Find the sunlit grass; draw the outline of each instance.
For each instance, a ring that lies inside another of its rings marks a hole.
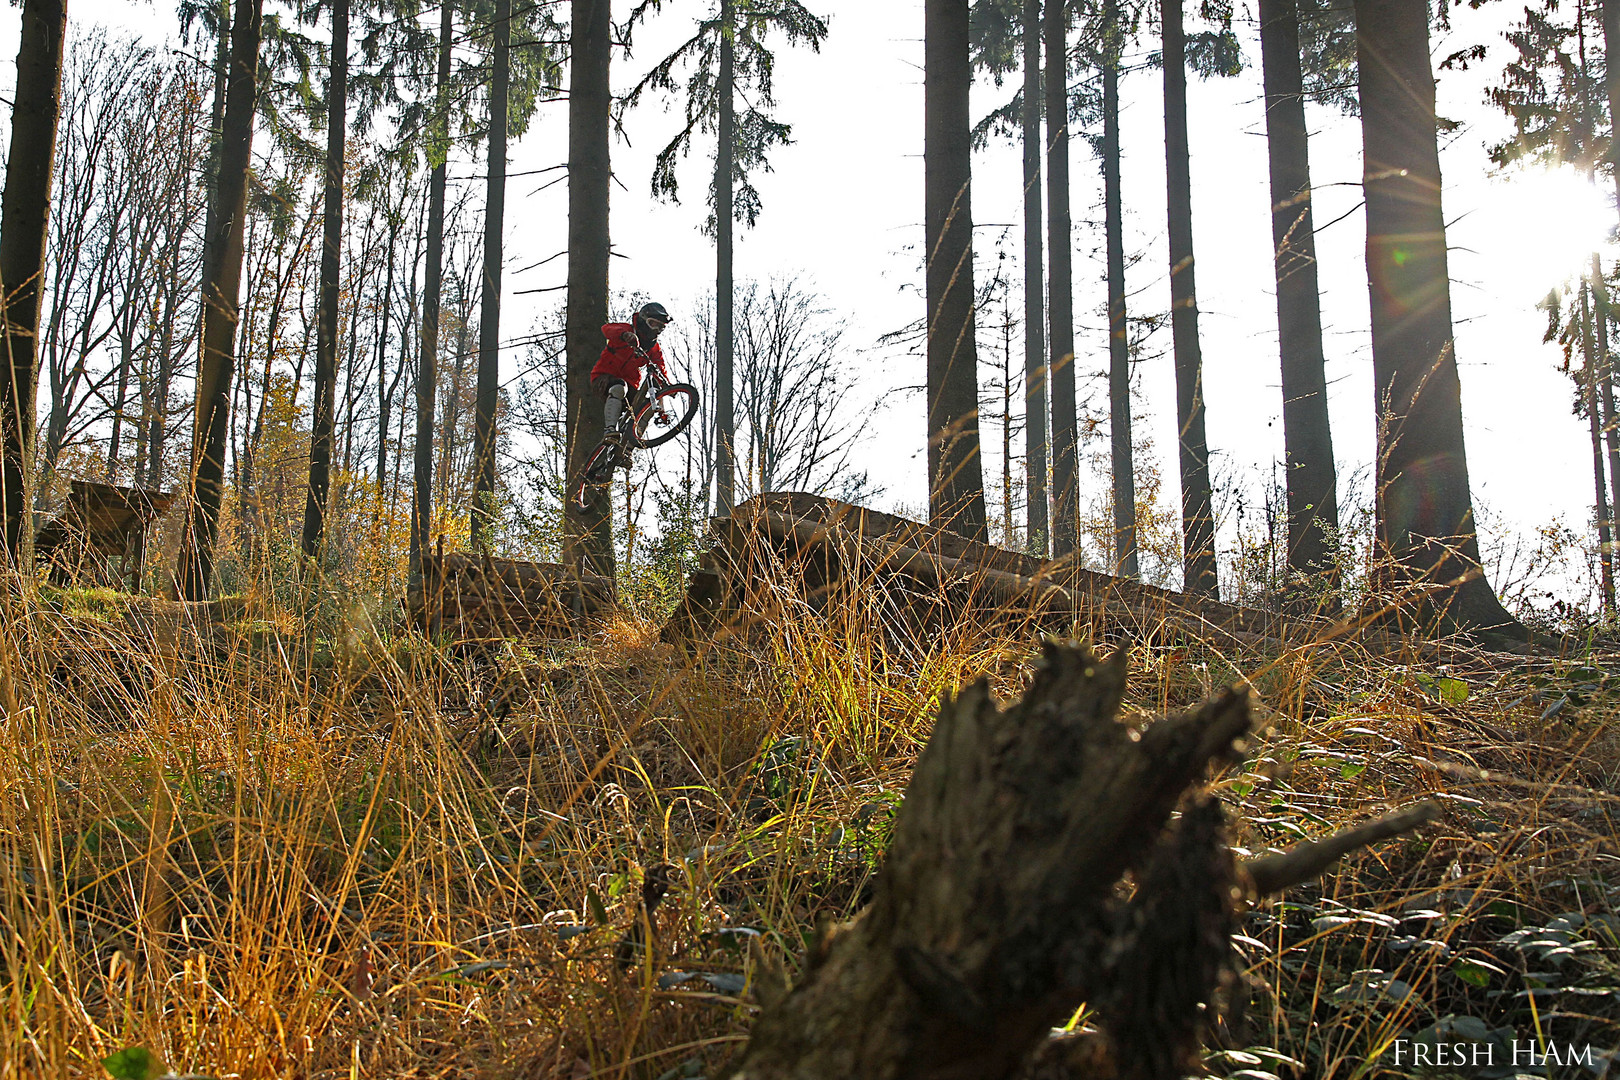
[[[943,621],[925,633],[857,589],[848,600],[810,605],[785,584],[771,583],[771,614],[745,632],[687,650],[660,643],[656,624],[623,615],[572,644],[430,643],[373,623],[367,605],[346,605],[341,623],[310,624],[272,600],[248,598],[224,626],[201,622],[180,609],[127,619],[110,596],[88,611],[38,598],[9,600],[0,623],[0,789],[0,1076],[102,1077],[101,1057],[145,1046],[176,1071],[216,1076],[660,1077],[684,1063],[709,1076],[748,1032],[753,996],[722,976],[752,976],[751,936],[792,971],[818,921],[857,911],[887,842],[887,830],[940,695],[982,675],[1002,698],[1017,695],[1035,639],[1027,622]],[[1260,1048],[1305,1062],[1305,1076],[1365,1076],[1380,1046],[1451,1011],[1520,1023],[1524,968],[1474,984],[1470,958],[1504,969],[1498,937],[1570,910],[1612,916],[1617,730],[1603,693],[1541,721],[1548,700],[1523,701],[1527,676],[1457,656],[1378,655],[1344,644],[1231,656],[1132,627],[1076,627],[1135,642],[1127,713],[1183,707],[1232,677],[1250,681],[1271,724],[1244,768],[1217,781],[1240,816],[1235,839],[1252,850],[1288,843],[1425,794],[1445,799],[1449,815],[1420,838],[1385,845],[1316,887],[1250,918],[1248,1015],[1223,1027],[1228,1046]],[[619,970],[617,944],[638,916],[643,875],[658,864],[674,867],[650,955]],[[1537,1022],[1614,1042],[1614,1002],[1582,996],[1590,1021],[1549,1003]],[[1568,961],[1567,982],[1596,987],[1617,967],[1612,936]],[[1371,969],[1412,989],[1404,998],[1358,1000],[1343,989]],[[1449,703],[1433,688],[1436,675],[1466,683],[1468,700]],[[1428,933],[1399,920],[1413,910],[1439,912]],[[1400,935],[1440,943],[1391,950]]]

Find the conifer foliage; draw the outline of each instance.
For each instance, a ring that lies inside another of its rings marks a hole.
[[[791,142],[791,126],[775,116],[773,38],[818,51],[829,30],[826,22],[797,0],[720,0],[691,36],[646,74],[623,99],[626,110],[653,93],[683,94],[683,127],[658,154],[651,181],[655,197],[679,199],[678,162],[690,153],[694,135],[715,135],[716,151],[708,192],[711,214],[706,228],[716,239],[716,509],[726,513],[734,501],[736,438],[734,411],[734,222],[755,226],[763,205],[752,179],[757,172],[770,169],[769,150]],[[644,0],[632,12],[627,25],[633,27],[664,7],[664,0]],[[677,78],[681,71],[688,72],[684,88]]]

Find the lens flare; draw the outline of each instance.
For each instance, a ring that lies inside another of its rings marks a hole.
[[[1616,222],[1614,204],[1608,196],[1608,184],[1600,186],[1572,170],[1531,168],[1513,172],[1491,186],[1482,206],[1483,234],[1473,242],[1459,238],[1453,241],[1471,246],[1493,262],[1512,267],[1514,280],[1521,284],[1524,297],[1538,297],[1561,283],[1588,270],[1591,252],[1604,250],[1610,245]]]

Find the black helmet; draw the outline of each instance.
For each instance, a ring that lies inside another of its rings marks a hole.
[[[644,320],[656,319],[666,324],[672,321],[669,314],[663,305],[655,302],[650,302],[641,307],[637,313]]]

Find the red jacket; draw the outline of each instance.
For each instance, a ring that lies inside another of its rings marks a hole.
[[[641,385],[644,362],[632,347],[622,340],[625,334],[633,332],[633,325],[629,323],[608,323],[601,328],[607,342],[599,359],[591,371],[592,380],[601,375],[609,375],[624,380],[633,391]],[[656,367],[665,380],[670,380],[660,345],[655,342],[650,349],[645,350],[649,359]]]

